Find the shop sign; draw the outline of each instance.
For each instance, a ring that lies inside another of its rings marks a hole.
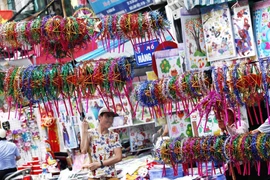
[[[148,41],[141,43],[136,44],[135,46],[134,53],[136,61],[137,66],[145,66],[147,65],[152,64],[152,54],[155,50],[159,43],[157,39],[149,41]]]
[[[90,4],[92,8],[96,15],[102,16],[107,15],[119,14],[123,14],[136,11],[145,7],[147,7],[153,4],[153,0],[90,0]]]

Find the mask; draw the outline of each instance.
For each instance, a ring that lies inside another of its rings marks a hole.
[[[7,131],[10,130],[10,122],[8,121],[4,121],[6,122],[2,122],[2,128]]]

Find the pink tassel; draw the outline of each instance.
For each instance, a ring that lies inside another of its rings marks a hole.
[[[260,161],[257,161],[257,164],[258,176],[260,176],[260,169],[261,165]]]
[[[268,118],[269,125],[270,124],[270,120],[269,107],[269,103],[267,98],[266,102],[266,106]]]
[[[252,106],[254,114],[255,114],[255,118],[258,125],[259,123],[256,111],[254,106]]]
[[[260,100],[259,102],[259,98],[257,102],[258,105],[260,117],[261,124],[265,123],[264,122],[262,114],[261,105]]]
[[[22,105],[20,104],[19,117],[19,121],[21,118]]]
[[[268,160],[268,175],[270,175],[270,162]]]
[[[15,115],[15,119],[17,117],[18,109],[18,103],[16,103]]]
[[[139,100],[136,104],[134,114],[134,118],[136,116],[137,108],[138,108]]]
[[[191,174],[193,177],[194,171],[193,173],[193,168],[192,161],[190,162],[191,170]]]
[[[112,100],[114,112],[116,113],[116,108],[114,98],[112,92],[110,94]]]
[[[58,117],[60,117],[59,109],[57,105],[56,100],[53,100],[57,114]]]
[[[153,119],[152,113],[150,107],[148,107],[148,108],[150,115],[151,119]]]
[[[103,94],[102,94],[100,89],[98,88],[100,87],[96,87],[98,91],[98,92],[102,99],[107,109],[109,109],[109,104],[106,103],[108,102],[106,102],[104,97]]]
[[[68,101],[70,106],[71,115],[74,116],[73,107],[72,106],[71,99],[72,98],[68,97]]]
[[[251,114],[250,113],[249,107],[247,107],[247,109],[248,115],[252,126],[253,125],[254,125]],[[270,125],[270,122],[269,123]]]

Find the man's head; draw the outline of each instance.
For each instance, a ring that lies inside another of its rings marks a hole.
[[[100,109],[98,116],[98,118],[100,122],[100,126],[106,128],[110,128],[112,126],[114,117],[119,116],[111,110],[106,108],[107,107],[102,107],[104,108]]]
[[[6,131],[4,129],[0,129],[0,140],[6,140]]]
[[[227,109],[228,117],[228,124],[231,125],[235,122],[235,120],[234,113],[232,109]]]
[[[224,121],[226,117],[225,116],[225,112],[223,111],[221,112],[220,113],[220,118],[218,118],[218,124],[220,129],[225,130],[226,128],[224,124]],[[234,119],[235,119],[234,117],[234,113],[232,109],[228,108],[227,110],[228,120],[227,124],[230,126],[235,122]]]

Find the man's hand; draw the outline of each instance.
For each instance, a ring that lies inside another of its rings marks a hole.
[[[96,170],[96,169],[101,167],[101,163],[99,162],[94,162],[92,163],[83,165],[83,168],[86,168],[91,170],[92,171]]]
[[[88,122],[84,120],[82,123],[82,132],[87,132],[89,127],[89,123]]]
[[[255,134],[261,132],[257,129],[256,129],[252,131],[251,130],[251,134]]]

